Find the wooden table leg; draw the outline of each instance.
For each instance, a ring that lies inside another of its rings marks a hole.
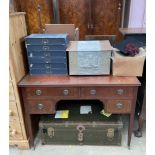
[[[142,130],[144,122],[146,119],[146,93],[144,96],[143,103],[140,115],[139,116],[139,123],[138,121],[139,125],[138,129],[139,130],[135,131],[135,136],[138,137],[142,137]]]
[[[24,89],[22,89],[22,93],[24,105],[23,104],[25,111],[24,115],[25,117],[24,118],[26,130],[28,139],[29,139],[29,142],[30,148],[34,146],[34,139],[32,127],[32,123],[31,116],[28,111],[28,108],[26,103],[25,94],[26,94]]]
[[[131,139],[133,127],[134,127],[134,123],[135,109],[136,105],[137,95],[138,88],[134,88],[134,96],[132,106],[131,108],[132,110],[130,114],[130,117],[128,131],[128,147],[130,148]]]
[[[131,139],[133,126],[134,126],[134,113],[130,114],[130,117],[128,131],[128,147],[130,148]]]
[[[135,136],[138,137],[142,137],[142,127],[143,129],[144,120],[143,116],[140,116],[139,119],[139,125],[138,130],[135,131]]]
[[[32,128],[32,124],[31,115],[26,116],[28,117],[28,124],[29,122],[28,129],[30,141],[30,147],[33,147],[34,145],[34,136]]]

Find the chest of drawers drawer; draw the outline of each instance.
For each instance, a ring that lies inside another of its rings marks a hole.
[[[27,102],[28,106],[29,113],[34,114],[50,114],[55,113],[55,102],[54,102],[51,100],[30,100]]]
[[[117,114],[118,113],[130,113],[131,112],[132,100],[108,100],[105,106],[106,113],[107,112],[116,114],[115,113]]]
[[[87,88],[82,88],[81,90],[81,94],[83,97],[96,98],[94,97],[99,98],[97,97],[106,98],[125,98],[132,97],[133,95],[133,88],[131,87],[85,87]]]
[[[16,120],[16,122],[9,122],[9,139],[12,140],[16,140],[23,139],[22,131],[21,126],[19,120]]]
[[[50,97],[54,98],[54,97],[58,98],[57,97],[66,98],[73,97],[71,98],[75,97],[79,97],[79,93],[80,93],[78,88],[63,87],[59,88],[55,87],[50,88],[46,87],[47,88],[43,87],[28,87],[30,88],[26,88],[26,97],[29,98],[35,98]]]
[[[17,109],[16,102],[14,102],[10,101],[9,106],[9,121],[16,121],[19,117]]]

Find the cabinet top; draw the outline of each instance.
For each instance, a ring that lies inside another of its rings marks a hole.
[[[8,16],[13,16],[24,15],[27,13],[23,12],[13,12],[8,14],[10,15]]]
[[[33,75],[27,75],[19,82],[18,86],[21,87],[41,86],[45,86],[48,87],[53,86],[57,87],[62,86],[140,86],[140,83],[137,77],[123,77],[105,76],[62,76],[44,75],[39,76]]]
[[[144,28],[120,28],[119,30],[123,35],[130,34],[146,34],[146,29]]]

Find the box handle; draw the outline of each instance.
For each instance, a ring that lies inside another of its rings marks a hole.
[[[46,57],[50,57],[51,56],[49,52],[44,52],[44,56]]]
[[[49,50],[49,46],[43,46],[43,50],[45,51]]]
[[[78,134],[78,141],[81,141],[79,142],[83,141],[83,134],[84,133],[80,132]]]
[[[54,128],[51,127],[47,129],[48,136],[51,138],[55,137],[54,136]]]
[[[42,43],[46,45],[47,43],[48,45],[48,39],[44,39],[43,38]]]
[[[112,141],[114,137],[114,128],[109,128],[107,131],[107,136],[108,140]]]
[[[85,128],[82,124],[79,124],[77,127],[78,132],[79,131],[77,139],[79,140],[77,141],[81,141],[79,142],[83,141],[83,136],[84,138],[83,130],[84,132]]]

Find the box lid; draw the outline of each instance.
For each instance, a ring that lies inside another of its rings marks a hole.
[[[64,39],[62,38],[66,39],[68,35],[69,34],[66,33],[62,34],[32,34],[24,38],[28,39],[26,38],[32,38],[30,39],[35,38],[42,38],[40,39],[45,38],[55,38],[53,39],[57,38],[61,38]]]
[[[113,49],[111,45],[110,44],[109,40],[106,40],[102,41],[70,41],[68,48],[67,47],[66,51],[111,51]]]

